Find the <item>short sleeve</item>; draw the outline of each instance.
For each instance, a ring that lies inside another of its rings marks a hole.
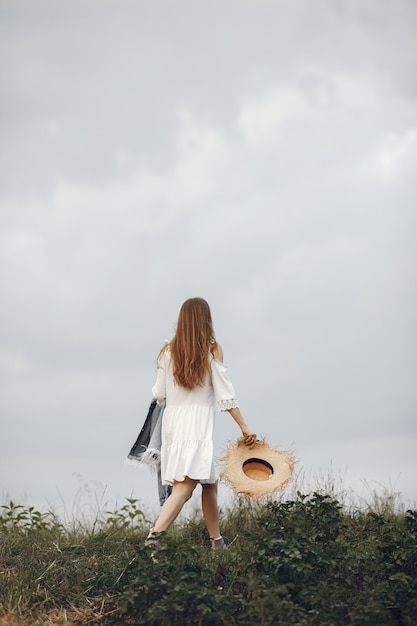
[[[216,400],[221,411],[226,411],[234,408],[238,408],[235,392],[232,384],[227,375],[227,369],[224,364],[214,358],[212,358],[210,362],[212,382]]]
[[[157,374],[157,378],[155,384],[152,389],[152,395],[156,398],[158,405],[162,404],[166,398],[166,376],[168,357],[169,359],[168,351],[165,351],[158,361]]]

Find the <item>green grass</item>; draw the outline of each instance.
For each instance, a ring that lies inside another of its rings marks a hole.
[[[222,530],[230,549],[214,554],[210,549],[203,521],[198,516],[178,524],[161,538],[161,546],[154,558],[143,543],[150,524],[136,500],[130,498],[119,510],[99,516],[88,525],[75,522],[65,526],[52,514],[13,504],[2,507],[0,517],[0,625],[99,624],[108,625],[124,624],[175,625],[287,625],[356,626],[413,625],[417,623],[417,511],[394,511],[392,499],[377,500],[374,507],[346,508],[332,495],[315,492],[307,496],[299,493],[287,501],[270,501],[255,505],[243,498],[222,515]]]

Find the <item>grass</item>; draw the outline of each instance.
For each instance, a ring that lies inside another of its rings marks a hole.
[[[143,544],[150,523],[135,499],[129,499],[117,510],[97,515],[93,522],[64,524],[54,515],[11,503],[2,507],[0,517],[0,626],[90,625],[142,624],[157,625],[215,625],[224,626],[266,624],[338,626],[397,625],[411,626],[417,623],[417,511],[396,509],[396,499],[388,494],[361,508],[349,505],[324,490],[307,494],[297,493],[285,500],[271,500],[256,504],[244,498],[237,499],[233,507],[222,514],[222,530],[230,548],[220,553],[211,552],[202,519],[197,515],[178,524],[163,536],[155,559]]]

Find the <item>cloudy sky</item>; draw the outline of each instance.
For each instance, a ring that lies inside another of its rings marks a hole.
[[[163,341],[172,335],[181,302],[191,296],[204,296],[211,305],[216,330],[245,418],[251,427],[281,448],[295,448],[299,478],[309,483],[341,477],[345,489],[399,492],[408,503],[417,502],[416,338],[417,6],[414,0],[85,0],[0,0],[1,99],[0,186],[0,346],[1,390],[0,499],[68,510],[95,500],[119,503],[132,494],[148,508],[158,506],[154,477],[125,465],[125,458],[145,418],[155,376],[155,359]],[[239,434],[229,414],[217,414],[216,453]]]

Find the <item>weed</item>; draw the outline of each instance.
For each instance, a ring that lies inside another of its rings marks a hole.
[[[119,509],[113,512],[107,511],[107,516],[106,523],[116,527],[127,528],[131,528],[131,529],[144,524],[150,524],[150,521],[146,517],[144,512],[138,508],[138,499],[126,498],[127,503]]]
[[[203,520],[196,516],[161,535],[160,548],[155,554],[143,545],[149,523],[137,500],[127,499],[122,507],[97,519],[92,528],[74,526],[69,531],[51,514],[44,514],[12,502],[2,508],[0,523],[0,624],[38,625],[42,624],[103,625],[236,626],[278,624],[305,626],[315,624],[322,626],[410,626],[417,621],[417,512],[411,510],[399,513],[379,502],[375,509],[347,510],[335,496],[316,491],[308,495],[299,492],[288,501],[264,501],[254,505],[245,498],[238,499],[230,510],[222,513],[222,530],[230,549],[215,553],[209,548]]]
[[[13,529],[23,529],[27,531],[38,530],[58,530],[62,528],[62,524],[58,520],[55,515],[51,512],[42,513],[36,510],[33,506],[27,507],[21,505],[17,505],[12,501],[7,505],[0,506],[3,511],[0,517],[0,530],[5,531]]]

